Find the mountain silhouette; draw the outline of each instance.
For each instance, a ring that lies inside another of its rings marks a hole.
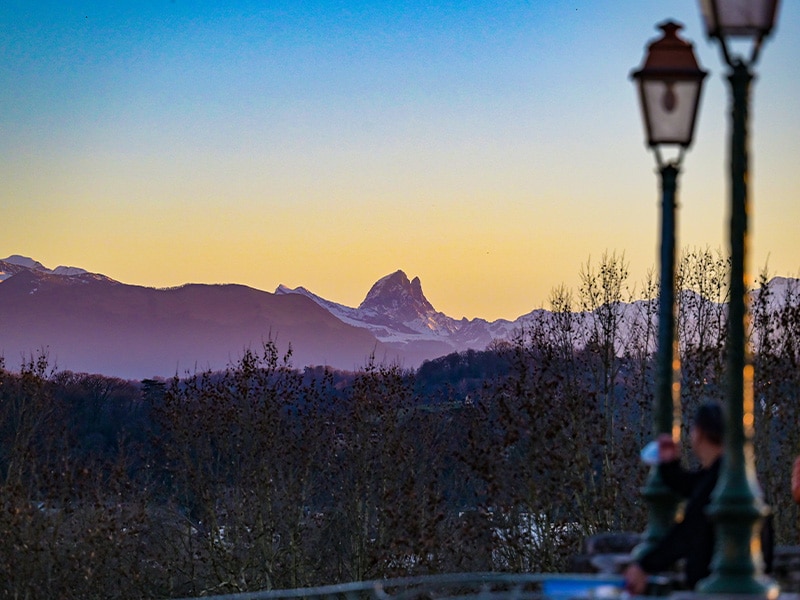
[[[493,322],[478,318],[470,320],[465,318],[458,320],[436,310],[424,295],[420,279],[416,276],[411,281],[401,269],[378,280],[371,288],[357,309],[323,299],[302,287],[291,289],[281,285],[276,290],[276,294],[302,295],[311,299],[344,322],[369,329],[378,340],[405,357],[407,364],[418,365],[424,360],[438,357],[446,354],[470,349],[483,350],[495,339],[510,339],[520,324],[519,319],[513,322],[501,319]],[[525,320],[524,314],[520,319]]]
[[[123,284],[100,275],[83,272],[73,275],[58,275],[43,269],[25,268],[0,260],[0,272],[16,271],[0,283],[0,350],[8,368],[44,349],[57,368],[137,379],[156,376],[167,376],[208,369],[221,369],[238,359],[247,347],[257,351],[267,340],[274,340],[282,354],[292,347],[291,363],[296,366],[323,365],[352,370],[364,365],[373,352],[377,360],[402,361],[402,356],[386,348],[367,330],[344,323],[309,299],[300,295],[277,295],[240,285],[211,285],[191,284],[169,289],[158,289]]]
[[[77,267],[47,268],[32,259],[15,255],[0,261],[0,353],[8,368],[45,349],[58,368],[136,379],[221,369],[236,361],[247,347],[258,351],[265,341],[274,340],[282,353],[292,348],[291,364],[296,367],[323,365],[346,370],[362,368],[373,355],[376,361],[415,368],[426,360],[465,350],[482,350],[495,341],[510,341],[524,328],[561,328],[565,317],[540,308],[512,320],[454,319],[436,310],[424,295],[419,277],[410,278],[400,269],[375,282],[358,307],[349,307],[323,298],[302,287],[291,289],[280,284],[273,294],[237,284],[214,285],[190,284],[165,290],[125,284]],[[654,299],[615,304],[621,339],[646,325],[640,319],[656,313]],[[569,315],[572,339],[577,348],[586,345],[598,329],[597,314],[581,310]],[[800,295],[800,281],[776,276],[768,283],[770,311]],[[713,302],[685,289],[678,295],[687,319],[713,309]],[[690,321],[683,335],[696,335]],[[754,300],[765,290],[754,290]]]

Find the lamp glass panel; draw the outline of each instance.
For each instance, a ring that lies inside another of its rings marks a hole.
[[[700,5],[706,24],[708,32],[712,34],[739,36],[756,36],[771,30],[776,0],[700,0]],[[713,9],[712,5],[716,6],[716,16]]]
[[[700,80],[666,82],[662,80],[643,80],[642,85],[642,91],[648,117],[649,144],[653,145],[662,143],[688,145],[691,141],[695,116],[695,110],[701,83]]]

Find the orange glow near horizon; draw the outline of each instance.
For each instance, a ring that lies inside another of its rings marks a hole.
[[[0,105],[6,107],[0,146],[0,257],[21,253],[45,264],[78,266],[130,284],[166,287],[190,283],[239,283],[272,292],[279,284],[304,287],[332,301],[355,307],[376,280],[399,269],[419,278],[434,308],[456,318],[512,319],[547,305],[552,290],[562,284],[577,291],[581,266],[607,251],[625,255],[630,267],[629,292],[634,298],[657,263],[659,188],[652,157],[645,147],[635,90],[628,77],[663,16],[661,6],[626,2],[579,7],[559,0],[543,6],[478,3],[462,7],[367,4],[346,13],[323,2],[313,15],[299,5],[287,10],[236,0],[222,12],[211,2],[143,8],[97,4],[79,16],[65,6],[44,1],[0,14],[0,26],[10,33],[5,67],[0,71]],[[800,156],[800,116],[793,110],[800,86],[793,69],[800,52],[800,6],[785,5],[776,34],[764,47],[754,94],[751,174],[753,267],[786,276],[800,275],[795,223],[800,222],[800,181],[793,175]],[[711,77],[706,82],[694,145],[686,155],[679,183],[678,247],[726,249],[727,94],[715,46],[706,43],[695,2],[682,0],[671,7]],[[598,36],[604,36],[607,52],[596,53]]]

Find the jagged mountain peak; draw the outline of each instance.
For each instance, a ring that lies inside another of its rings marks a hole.
[[[410,280],[403,270],[399,270],[380,279],[374,284],[359,307],[360,310],[373,310],[384,314],[388,313],[401,320],[411,320],[423,315],[436,312],[434,308],[424,295],[419,277]]]
[[[492,340],[488,335],[478,332],[477,338],[471,321],[457,321],[435,310],[424,294],[419,277],[410,280],[403,270],[399,270],[381,278],[371,287],[364,300],[356,309],[326,300],[301,287],[292,289],[280,284],[276,290],[276,294],[304,294],[346,323],[369,329],[378,340],[396,348],[405,350],[414,346],[416,354],[431,357],[439,356],[460,348],[459,343],[452,344],[447,340],[459,331],[464,332],[464,341],[482,348]]]

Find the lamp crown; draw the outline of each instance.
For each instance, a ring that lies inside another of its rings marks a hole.
[[[665,72],[674,72],[674,74],[695,74],[701,71],[693,51],[693,45],[680,37],[677,32],[684,28],[679,22],[667,21],[657,25],[663,32],[663,36],[649,44],[647,56],[643,67],[635,76],[642,74],[665,74]]]

